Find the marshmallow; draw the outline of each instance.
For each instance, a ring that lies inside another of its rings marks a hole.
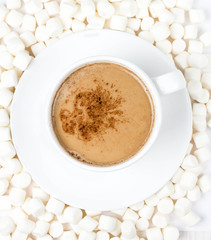
[[[24,202],[26,194],[26,193],[23,189],[17,188],[11,188],[9,195],[9,199],[11,204],[14,206],[21,206]]]
[[[173,200],[178,199],[179,199],[185,196],[187,192],[187,190],[179,184],[175,184],[174,187],[174,192],[171,196],[170,194],[171,199],[175,199]]]
[[[35,223],[32,221],[28,219],[23,219],[19,221],[17,225],[17,229],[21,232],[27,234],[29,234],[33,231],[35,227]]]
[[[98,231],[96,235],[96,240],[110,240],[110,237],[108,233],[104,231]]]
[[[198,186],[195,186],[192,190],[188,190],[187,194],[187,198],[191,201],[198,201],[201,197],[201,192]]]
[[[13,62],[13,58],[11,54],[7,51],[4,51],[0,52],[0,66],[4,68],[5,69],[11,69],[13,67],[12,62]]]
[[[184,0],[186,1],[182,0],[177,0],[176,5],[178,8],[182,8],[186,10],[190,10],[191,9],[193,4],[193,0]]]
[[[138,8],[136,15],[136,19],[137,18],[143,19],[145,17],[149,17],[149,15],[148,8]]]
[[[157,195],[159,199],[170,196],[170,195],[174,193],[174,188],[173,184],[169,181],[164,187],[159,190],[156,194]]]
[[[45,10],[46,9],[49,16],[54,16],[58,14],[60,9],[59,6],[58,2],[54,0],[55,1],[51,1],[44,3]]]
[[[14,70],[5,71],[2,73],[1,78],[1,82],[2,86],[7,88],[12,87],[16,87],[17,85],[18,80],[17,77],[17,72],[13,69]]]
[[[209,119],[207,123],[208,127],[211,128],[211,119]]]
[[[83,232],[86,232],[82,230],[78,225],[79,224],[71,224],[70,228],[78,235]]]
[[[178,168],[178,169],[174,175],[171,180],[173,183],[178,183],[180,181],[181,177],[184,172],[185,171],[181,168]]]
[[[211,190],[211,177],[208,175],[204,175],[200,177],[198,181],[198,184],[202,192],[207,192]]]
[[[30,15],[24,15],[22,24],[22,28],[28,31],[32,31],[31,32],[35,31],[36,23],[35,17]]]
[[[190,154],[192,150],[193,146],[192,142],[191,144],[190,142],[189,145],[187,149],[186,154]]]
[[[80,21],[75,19],[75,20],[72,21],[72,31],[75,32],[83,31],[84,30],[86,26],[85,23],[84,23]]]
[[[188,226],[189,227],[196,225],[200,220],[200,217],[196,214],[193,212],[191,211],[184,216],[180,218],[182,222]]]
[[[210,115],[211,113],[211,98],[206,105],[207,111]],[[1,119],[1,118],[0,117],[0,119]]]
[[[203,44],[199,41],[195,40],[191,40],[189,41],[188,52],[191,53],[202,53],[203,51]]]
[[[19,9],[21,6],[21,0],[7,0],[7,8],[10,9]]]
[[[170,31],[167,23],[160,22],[156,22],[151,28],[151,32],[154,37],[155,41],[160,41],[165,39],[169,37],[170,33]]]
[[[72,18],[61,18],[62,23],[65,30],[69,30],[72,26]]]
[[[26,13],[34,15],[32,14],[34,14],[42,10],[43,9],[43,5],[41,1],[39,0],[29,0],[29,1],[25,3],[25,9]]]
[[[54,221],[50,224],[49,233],[53,238],[57,238],[61,236],[63,232],[63,225],[58,221]]]
[[[46,206],[46,210],[50,212],[56,214],[54,215],[58,215],[62,214],[62,212],[64,208],[65,204],[62,202],[54,198],[50,198]]]
[[[9,196],[7,195],[3,195],[5,196],[0,196],[0,211],[6,211],[11,209],[11,205],[9,200]]]
[[[4,21],[9,11],[7,7],[4,6],[6,5],[0,4],[0,21]]]
[[[132,239],[133,238],[136,236],[136,229],[134,223],[130,221],[123,221],[121,225],[121,237],[128,239]]]
[[[136,224],[136,228],[140,231],[146,231],[144,230],[148,229],[149,225],[149,221],[147,219],[141,218],[137,220]]]
[[[34,198],[30,199],[29,203],[29,207],[32,215],[36,217],[41,215],[44,214],[44,205],[40,199],[39,199]]]
[[[154,19],[150,17],[146,17],[142,19],[141,24],[141,29],[144,30],[150,30],[152,26],[154,23]]]
[[[211,90],[211,73],[203,73],[201,81],[203,87],[207,89]]]
[[[9,184],[8,180],[6,179],[2,179],[4,178],[0,179],[0,195],[2,195],[7,191]]]
[[[53,238],[48,234],[46,234],[46,235],[42,237],[38,237],[37,240],[53,240]]]
[[[170,35],[172,39],[181,39],[184,35],[184,26],[183,28],[182,24],[178,23],[173,23],[170,28],[170,33],[171,31]]]
[[[95,211],[89,210],[85,210],[87,216],[91,217],[95,217],[100,215],[101,213],[101,211]]]
[[[96,238],[96,233],[92,232],[86,232],[84,231],[80,233],[78,239],[79,240],[95,240]]]
[[[168,225],[167,227],[166,227],[162,230],[163,234],[163,236],[164,240],[178,240],[179,238],[179,232],[177,228],[173,226]]]
[[[79,11],[76,12],[76,14],[74,14],[74,19],[80,21],[80,22],[84,22],[86,18],[86,17],[82,12],[80,8]]]
[[[39,220],[47,222],[53,221],[51,220],[55,217],[54,216],[52,213],[45,211],[44,214],[43,214],[39,216],[38,217]],[[59,216],[63,216],[61,215],[57,216],[57,219]]]
[[[198,161],[197,161],[196,157],[190,154],[191,155],[187,155],[184,159],[182,164],[181,167],[185,170],[196,167],[198,165]]]
[[[87,27],[87,29],[89,25],[89,29],[102,29],[105,23],[105,19],[101,17],[95,16],[88,16],[87,19],[88,24]]]
[[[142,202],[139,202],[129,206],[132,210],[137,211],[141,209],[144,205],[144,201],[140,201]],[[124,214],[124,213],[123,212],[123,214]]]
[[[7,141],[11,140],[10,129],[11,128],[5,127],[0,127],[0,141]]]
[[[5,127],[9,125],[9,117],[8,113],[6,109],[0,109],[0,125],[1,127]]]
[[[19,207],[15,207],[17,208],[13,208],[11,212],[11,216],[16,225],[23,219],[27,219],[28,217],[26,213]]]
[[[169,11],[166,9],[162,9],[158,14],[158,18],[160,22],[166,22],[164,23],[172,24],[174,20],[175,17],[174,17],[173,13]]]
[[[194,188],[196,184],[197,180],[197,175],[194,173],[189,171],[185,171],[182,176],[180,182],[181,186],[188,190],[190,190]]]
[[[12,234],[12,239],[15,240],[21,240],[19,239],[23,240],[26,240],[27,238],[27,234],[20,232],[17,228]]]
[[[173,41],[172,46],[172,53],[174,54],[178,54],[184,51],[186,47],[186,44],[184,40],[180,39],[177,39]]]
[[[174,17],[174,22],[177,23],[184,24],[185,20],[185,11],[183,9],[177,8],[173,8],[169,10],[173,13]]]
[[[201,132],[205,131],[207,126],[206,119],[205,117],[199,116],[193,116],[193,128],[197,131]]]
[[[205,14],[203,10],[199,9],[190,9],[189,14],[189,18],[191,23],[200,23],[204,22],[205,18]]]
[[[33,187],[32,190],[32,196],[33,198],[37,198],[44,202],[47,202],[49,200],[49,196],[45,191],[38,187]]]
[[[146,235],[148,240],[163,240],[163,236],[161,231],[160,228],[154,227],[155,228],[150,228],[146,230]]]
[[[169,198],[165,198],[161,199],[158,203],[157,208],[160,213],[164,214],[168,214],[172,212],[173,210],[174,205],[172,200]]]
[[[37,222],[36,220],[36,224],[34,229],[32,233],[34,236],[38,237],[42,237],[47,234],[47,233],[49,229],[50,224],[47,222],[38,220]]]
[[[152,0],[137,0],[137,5],[139,9],[149,7],[150,4]],[[111,0],[111,2],[113,1],[117,1],[115,0]]]
[[[175,209],[174,211],[175,215],[180,217],[185,216],[189,211],[190,213],[191,207],[192,209],[192,205],[191,201],[186,198],[181,198],[177,200],[175,204]]]
[[[140,217],[144,218],[145,219],[150,219],[151,218],[154,211],[154,207],[146,205],[141,209],[140,209],[138,213]]]
[[[24,43],[26,47],[30,47],[32,45],[36,43],[36,39],[33,33],[29,31],[25,31],[27,32],[23,32],[21,35],[20,33],[20,37]]]
[[[196,39],[198,34],[198,29],[196,25],[186,25],[185,28],[184,39]]]
[[[89,232],[91,232],[96,229],[96,228],[98,224],[98,222],[92,218],[88,216],[85,216],[79,223],[79,227],[83,230]]]
[[[186,80],[189,81],[200,81],[201,77],[201,70],[197,68],[186,68],[184,73],[185,77]]]
[[[58,239],[63,240],[77,240],[76,233],[75,235],[74,231],[64,231],[60,238]],[[102,240],[108,240],[105,238],[103,239],[102,237]],[[95,240],[99,240],[101,239],[97,239]]]
[[[101,215],[99,221],[98,229],[108,232],[111,232],[115,230],[117,223],[117,219],[113,217],[104,215]]]
[[[194,154],[198,159],[201,163],[202,161],[202,163],[207,161],[211,159],[211,153],[208,147],[204,147],[200,148],[194,152]]]
[[[156,1],[153,1],[150,3],[149,10],[153,18],[157,18],[160,11],[165,8],[164,3],[163,5],[162,1],[158,0],[154,0]]]
[[[66,207],[64,210],[63,215],[67,222],[71,223],[72,224],[78,224],[78,223],[82,218],[82,213],[81,209],[76,208],[72,207]]]
[[[30,185],[31,181],[31,177],[28,173],[24,172],[22,172],[18,174],[15,174],[11,180],[11,184],[15,187],[22,188],[26,188]]]
[[[81,3],[81,11],[83,15],[88,16],[94,16],[95,14],[95,5],[93,1],[91,0],[82,0]]]
[[[157,195],[155,194],[150,197],[146,199],[145,198],[145,203],[149,206],[156,206],[159,201],[159,199]]]
[[[114,15],[111,17],[110,24],[110,28],[114,30],[124,31],[126,28],[128,21],[127,17],[118,15]]]
[[[142,31],[137,35],[142,39],[143,39],[151,43],[152,45],[154,42],[154,37],[152,33],[147,31]]]
[[[23,18],[23,14],[15,10],[11,10],[7,16],[6,19],[7,24],[11,26],[12,27],[17,28],[22,24]]]
[[[188,91],[191,97],[195,100],[200,97],[201,97],[202,91],[202,85],[200,81],[189,81],[188,84]]]
[[[47,41],[49,38],[49,34],[45,26],[43,25],[37,27],[35,32],[35,36],[38,42],[41,41]]]
[[[42,42],[40,42],[31,46],[32,54],[33,52],[34,56],[36,56],[42,51],[46,48],[46,45]]]
[[[21,205],[23,206],[21,206],[25,213],[28,213],[26,214],[31,215],[31,208],[29,203],[31,199],[32,198],[26,198],[23,204]]]
[[[14,223],[10,217],[6,216],[0,216],[0,234],[4,236],[8,235],[14,231],[15,230],[15,226]]]
[[[204,33],[200,36],[200,41],[202,42],[205,47],[207,47],[211,46],[211,31],[208,31]]]
[[[136,222],[137,221],[139,217],[138,214],[129,208],[128,208],[125,213],[123,217],[123,220],[130,220],[128,221]]]
[[[0,142],[0,160],[5,160],[13,158],[16,154],[16,151],[12,143],[10,142]],[[2,91],[0,89],[0,101],[1,99],[1,95]]]
[[[6,41],[7,48],[10,53],[15,56],[16,54],[17,56],[18,52],[23,51],[25,48],[25,46],[21,39],[19,37],[16,37],[8,39],[7,43]]]
[[[193,139],[196,146],[198,148],[204,147],[209,144],[209,138],[206,132],[198,132],[193,134]]]
[[[42,25],[46,24],[46,23],[49,18],[48,12],[44,9],[40,11],[35,14],[35,16],[37,23],[39,26]]]
[[[189,53],[188,53],[185,51],[181,53],[175,57],[175,61],[179,68],[184,69],[188,67],[188,59]]]
[[[53,17],[55,18],[51,18],[47,21],[46,26],[46,28],[50,36],[51,37],[55,37],[62,33],[63,29],[63,27],[61,21],[58,17]]]
[[[137,5],[136,1],[132,0],[124,0],[120,2],[120,14],[127,17],[134,17],[136,15],[137,11]]]
[[[163,0],[163,2],[166,7],[166,8],[170,9],[176,6],[176,0]]]
[[[20,51],[15,57],[13,61],[13,65],[19,69],[23,71],[27,68],[32,59],[31,55],[30,57],[29,54],[29,53],[25,51]]]
[[[4,37],[6,35],[11,31],[9,27],[5,22],[1,22],[0,25],[0,38]]]
[[[203,169],[201,165],[198,165],[198,166],[194,168],[190,168],[189,171],[196,174],[198,176],[202,173]]]
[[[71,2],[62,1],[60,5],[60,16],[63,18],[72,18],[78,10],[79,9],[79,5],[76,5],[75,2],[71,1]]]
[[[135,31],[138,31],[140,27],[141,21],[140,19],[134,18],[129,18],[128,21],[128,25],[127,26],[131,29]]]
[[[199,102],[200,103],[207,103],[208,102],[210,97],[209,90],[205,89],[202,89],[200,95],[198,97],[197,96],[195,100]]]
[[[165,215],[158,213],[157,213],[153,216],[152,221],[152,222],[155,227],[164,228],[167,226],[168,222],[168,217],[169,216]]]

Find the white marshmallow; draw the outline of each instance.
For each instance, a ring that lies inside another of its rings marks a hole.
[[[26,13],[34,15],[32,14],[34,14],[42,10],[43,9],[43,5],[41,1],[39,0],[28,0],[30,1],[26,2],[24,6],[25,6],[25,9]]]
[[[98,231],[96,235],[96,240],[110,240],[110,237],[108,233],[104,231]]]
[[[93,1],[91,0],[82,0],[81,3],[81,10],[82,14],[84,14],[86,16],[94,16],[95,14],[95,5]]]
[[[88,15],[87,20],[88,23],[87,28],[89,24],[89,30],[91,26],[91,29],[102,29],[105,23],[105,19],[101,17],[95,16],[89,16]]]
[[[165,3],[166,8],[170,9],[171,8],[175,7],[176,5],[176,0],[163,0],[164,5]]]
[[[136,35],[135,31],[129,28],[126,28],[126,32],[135,36]]]
[[[15,229],[15,225],[11,218],[7,216],[0,216],[0,234],[4,236],[8,235],[14,231]]]
[[[180,218],[182,222],[188,226],[189,227],[196,225],[200,220],[200,217],[196,214],[193,212],[191,211],[184,216]]]
[[[189,143],[186,153],[186,154],[190,154],[193,148],[193,144],[191,143]]]
[[[188,84],[188,91],[191,97],[195,100],[199,98],[200,96],[201,98],[202,90],[202,85],[200,81],[189,81]]]
[[[209,138],[206,132],[198,132],[193,134],[193,139],[196,146],[198,148],[204,147],[209,144]]]
[[[186,68],[184,73],[185,77],[186,80],[189,81],[200,81],[201,77],[201,70],[197,68]]]
[[[23,51],[25,48],[25,46],[21,39],[19,37],[16,37],[8,39],[7,43],[6,41],[7,48],[10,53],[15,56],[16,54],[17,56],[18,52]]]
[[[76,233],[75,235],[74,231],[64,231],[60,238],[58,239],[61,240],[77,240]],[[108,240],[106,238],[104,239],[101,240]],[[96,239],[96,240],[100,240],[101,239]]]
[[[146,230],[146,235],[148,240],[163,240],[163,236],[161,231],[160,228],[154,227],[155,228],[150,228]]]
[[[136,19],[137,18],[143,19],[145,17],[149,17],[149,15],[148,8],[138,8],[136,15]]]
[[[149,206],[156,206],[159,201],[159,199],[157,195],[155,194],[150,197],[146,199],[145,198],[145,203]]]
[[[174,20],[175,17],[174,17],[173,13],[169,11],[166,9],[162,9],[158,14],[158,18],[160,22],[166,22],[164,23],[172,24]]]
[[[197,116],[206,117],[206,108],[205,104],[198,103],[194,103],[193,106],[193,115]]]
[[[45,209],[44,206],[44,205],[40,199],[39,199],[34,198],[30,199],[29,203],[29,207],[32,215],[36,217],[41,215],[44,214]]]
[[[23,219],[27,219],[28,217],[26,213],[21,209],[23,208],[17,207],[15,208],[13,208],[11,212],[11,216],[16,225]]]
[[[193,0],[184,0],[186,1],[181,0],[177,0],[176,6],[179,8],[182,8],[186,10],[190,10],[191,9],[193,4]]]
[[[211,190],[211,177],[208,175],[204,175],[200,177],[198,181],[198,184],[202,192],[207,192]]]
[[[12,143],[10,142],[0,142],[0,160],[5,160],[13,158],[16,155],[16,151]],[[0,91],[0,97],[1,95],[1,89]],[[0,99],[1,101],[1,97]]]
[[[209,90],[205,89],[202,89],[201,92],[200,96],[199,96],[195,99],[200,103],[207,103],[208,102],[210,97]]]
[[[44,214],[43,214],[39,216],[38,217],[39,220],[47,222],[53,221],[51,220],[54,218],[54,214],[53,214],[49,212],[45,211]],[[57,217],[58,219],[58,216]]]
[[[181,39],[184,35],[184,26],[183,28],[182,24],[178,23],[173,23],[170,28],[171,33],[170,34],[171,38],[174,39]]]
[[[211,119],[209,119],[207,123],[207,125],[210,129],[211,127]]]
[[[117,219],[113,217],[104,215],[101,215],[99,221],[98,229],[108,232],[111,232],[115,230],[117,223]]]
[[[198,34],[198,29],[196,25],[186,25],[185,28],[184,39],[196,39]]]
[[[47,41],[49,38],[49,34],[47,30],[46,26],[42,25],[37,27],[35,32],[35,36],[38,42],[41,41]]]
[[[81,9],[79,9],[76,13],[75,15],[74,13],[74,19],[80,21],[80,22],[84,22],[86,18],[87,17],[83,14],[82,13]]]
[[[3,51],[1,52],[0,53],[0,66],[4,68],[5,69],[10,69],[14,66],[12,64],[13,60],[13,56],[7,51]]]
[[[184,172],[185,171],[181,168],[178,168],[178,169],[174,175],[171,180],[173,183],[178,183],[180,181],[181,177]]]
[[[49,200],[49,196],[45,191],[38,187],[33,187],[32,190],[32,196],[33,198],[37,198],[44,202],[47,202]]]
[[[152,221],[152,222],[155,227],[164,228],[167,226],[168,222],[168,217],[169,216],[165,215],[158,213],[157,213],[153,216]]]
[[[58,2],[54,0],[55,1],[51,1],[44,3],[45,10],[46,9],[49,16],[54,16],[58,14],[60,10]]]
[[[71,1],[72,2],[66,2],[62,1],[60,5],[60,16],[63,18],[72,18],[77,11],[78,11],[79,7],[79,5],[76,5],[75,2]]]
[[[40,42],[31,46],[31,49],[34,55],[35,56],[36,56],[42,51],[46,48],[46,45],[42,42]]]
[[[191,23],[201,23],[205,21],[205,14],[203,10],[199,9],[190,9],[189,12],[189,18]]]
[[[124,31],[126,28],[128,21],[127,17],[118,15],[114,15],[111,17],[110,24],[110,28],[114,30]]]
[[[4,6],[6,5],[0,4],[0,21],[4,21],[9,11],[7,7]]]
[[[195,40],[191,40],[189,41],[188,52],[191,53],[202,53],[203,51],[203,44],[199,41]]]
[[[141,21],[140,19],[134,18],[129,18],[128,21],[128,25],[127,26],[131,29],[135,31],[138,31],[140,27]]]
[[[171,199],[175,199],[173,200],[178,199],[179,199],[185,196],[187,192],[187,190],[179,184],[175,184],[174,187],[174,192],[171,196],[170,194]]]
[[[194,173],[198,176],[202,173],[203,169],[201,165],[198,165],[197,167],[189,169],[190,172]]]
[[[144,218],[145,219],[150,219],[151,218],[154,211],[154,207],[146,205],[143,205],[145,206],[141,209],[140,209],[138,213],[140,217]]]
[[[189,53],[188,53],[185,51],[181,53],[174,58],[175,61],[179,68],[184,69],[188,67],[188,59]]]
[[[190,211],[192,207],[192,205],[191,201],[186,198],[181,198],[177,200],[175,204],[175,209],[174,211],[175,215],[181,217],[185,215],[189,212],[190,212]]]
[[[1,83],[3,87],[16,87],[18,82],[17,76],[17,72],[13,69],[14,70],[5,71],[2,73],[1,78]]]
[[[56,214],[54,215],[58,215],[62,214],[62,212],[64,208],[65,204],[62,202],[54,198],[50,198],[46,206],[46,210],[50,212]]]
[[[125,213],[123,217],[123,220],[128,220],[134,222],[136,222],[137,221],[139,217],[137,213],[129,208],[128,208]]]
[[[7,141],[11,140],[10,128],[6,127],[0,127],[0,141]]]
[[[205,47],[207,47],[211,46],[211,31],[208,31],[204,33],[200,36],[200,41],[202,42]]]
[[[26,240],[27,238],[27,234],[20,232],[17,228],[12,234],[12,239],[15,240],[21,240],[19,239],[23,240]]]
[[[19,9],[21,6],[21,0],[7,0],[7,8],[10,9]]]
[[[9,181],[6,179],[2,178],[1,180],[0,178],[0,195],[3,195],[7,190],[9,185]]]
[[[23,206],[21,206],[25,213],[28,213],[26,214],[31,215],[31,208],[29,204],[29,203],[31,199],[32,198],[26,198],[23,204],[21,205]]]
[[[11,184],[15,187],[22,188],[26,188],[30,185],[31,181],[31,176],[26,172],[22,172],[18,174],[15,174],[11,180]]]
[[[146,17],[142,19],[141,24],[141,29],[144,30],[150,30],[152,26],[154,23],[154,19],[150,17]]]
[[[19,172],[20,172],[20,171],[22,167],[19,160],[15,158],[13,159],[9,159],[5,162],[4,167],[4,168],[10,175],[15,174]]]
[[[124,0],[120,2],[120,14],[127,17],[134,17],[136,15],[137,11],[137,5],[136,1],[132,0]]]
[[[69,30],[72,26],[72,18],[61,18],[62,23],[65,30]]]
[[[46,234],[46,235],[42,237],[38,237],[37,240],[53,240],[53,238],[48,234]]]
[[[153,1],[150,3],[149,10],[153,18],[157,18],[160,11],[165,8],[164,3],[163,5],[162,1],[158,0],[154,0],[156,1]]]
[[[179,238],[179,231],[176,227],[168,225],[167,227],[166,227],[162,230],[163,234],[163,236],[164,240],[178,240]]]
[[[149,225],[149,221],[147,219],[141,218],[137,220],[136,224],[136,228],[140,231],[146,231],[144,230],[148,229]]]
[[[36,224],[34,229],[32,233],[34,236],[38,237],[42,237],[47,234],[47,233],[49,229],[50,224],[47,222],[38,220],[37,222],[36,220]]]
[[[63,27],[61,21],[58,17],[53,17],[55,18],[51,18],[47,21],[46,26],[46,28],[50,36],[51,37],[55,37],[62,33],[63,29]]]
[[[32,58],[29,54],[28,52],[24,51],[20,51],[15,57],[13,61],[13,65],[19,69],[23,71],[27,68],[32,59]]]
[[[134,223],[130,221],[123,221],[121,225],[121,233],[122,233],[121,235],[123,238],[130,239],[134,238],[136,235],[136,229]]]
[[[17,188],[11,188],[9,195],[9,199],[11,204],[14,206],[21,206],[24,202],[26,194],[26,193],[23,189]]]
[[[190,190],[194,188],[196,184],[197,180],[197,175],[194,173],[189,171],[185,171],[182,176],[180,182],[181,186],[188,190]]]
[[[0,125],[1,127],[5,127],[9,125],[9,117],[8,113],[6,109],[0,109]]]
[[[137,4],[138,8],[141,8],[139,9],[144,8],[149,7],[149,6],[152,1],[153,0],[137,0]],[[111,2],[114,1],[116,0],[111,0]]]
[[[172,46],[172,53],[174,54],[178,54],[184,51],[186,47],[186,44],[184,40],[180,39],[177,39],[173,41]]]
[[[5,22],[1,22],[0,25],[0,39],[4,37],[6,35],[11,31],[9,27]]]
[[[44,9],[40,11],[35,14],[35,16],[37,23],[39,26],[42,25],[46,24],[46,23],[49,18],[48,11],[47,13],[46,9]]]
[[[181,167],[185,170],[196,167],[198,164],[197,158],[194,156],[190,154],[191,155],[187,155],[184,159],[182,163]]]
[[[101,211],[95,211],[89,210],[85,210],[87,216],[93,217],[98,216],[101,214]]]
[[[206,130],[207,125],[206,118],[202,116],[193,116],[193,127],[196,131],[203,132]]]
[[[142,201],[137,203],[136,203],[130,206],[129,206],[132,210],[137,211],[141,209],[144,205],[144,201]],[[123,214],[124,214],[124,213],[123,212]]]
[[[17,229],[21,232],[27,234],[29,234],[34,230],[35,226],[35,222],[32,221],[28,219],[23,219],[19,221],[17,225]]]
[[[201,192],[198,186],[195,186],[192,190],[188,190],[187,194],[187,198],[191,201],[198,201],[201,197]]]
[[[15,10],[11,10],[7,16],[6,19],[7,24],[11,26],[12,27],[17,28],[22,24],[23,18],[23,14]]]
[[[207,161],[211,159],[211,153],[208,147],[203,147],[201,148],[197,149],[199,150],[194,151],[194,155],[197,157],[200,162],[202,162],[202,163]]]
[[[211,90],[211,73],[203,73],[201,81],[203,87],[207,89]]]
[[[142,31],[137,35],[142,39],[143,39],[151,43],[152,45],[154,42],[154,37],[152,33],[147,31]]]
[[[54,221],[50,224],[49,233],[53,238],[57,238],[61,236],[63,232],[63,225],[58,221]]]
[[[32,32],[35,31],[36,23],[35,17],[30,15],[24,15],[22,24],[22,28],[24,29]]]
[[[82,218],[82,213],[81,209],[76,208],[72,207],[68,207],[64,209],[64,211],[63,215],[67,222],[68,222],[72,224],[78,224],[78,223]]]
[[[71,229],[78,235],[83,232],[86,232],[82,230],[78,225],[79,224],[71,224]]]
[[[3,195],[5,196],[0,196],[0,211],[6,211],[11,209],[11,205],[9,200],[9,196],[7,195]]]
[[[98,222],[92,218],[88,216],[85,216],[79,223],[79,227],[83,230],[88,232],[92,232],[95,228],[96,230],[96,228],[98,224]]]
[[[168,214],[172,212],[173,210],[174,205],[172,200],[169,198],[165,198],[161,199],[158,203],[157,208],[160,213],[164,214]]]
[[[74,19],[72,22],[72,31],[75,32],[83,31],[84,30],[86,26],[85,23],[82,22],[78,20]]]
[[[167,23],[161,22],[156,22],[151,28],[151,32],[154,37],[155,41],[160,41],[165,39],[169,37],[170,33],[170,31]]]
[[[33,33],[29,31],[25,31],[27,32],[23,32],[21,35],[20,33],[20,37],[24,43],[26,47],[30,47],[32,45],[36,43],[36,39]]]
[[[183,9],[177,8],[173,8],[169,10],[173,13],[174,17],[174,21],[175,23],[179,23],[184,24],[185,20],[185,11]]]
[[[84,231],[80,233],[78,239],[79,240],[95,240],[96,238],[96,233],[92,232],[86,232]]]
[[[157,195],[159,199],[170,196],[170,195],[174,193],[174,187],[172,183],[172,182],[169,181],[164,187],[159,190],[156,194]]]

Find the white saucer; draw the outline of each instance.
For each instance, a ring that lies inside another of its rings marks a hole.
[[[190,100],[186,89],[182,90],[170,95],[161,96],[162,110],[162,115],[163,119],[159,135],[149,152],[140,160],[126,168],[112,172],[95,172],[81,169],[71,164],[68,160],[61,157],[46,133],[45,122],[47,118],[46,107],[52,82],[57,81],[57,77],[73,63],[81,58],[99,55],[107,55],[124,59],[133,63],[141,67],[150,77],[154,77],[176,69],[163,53],[147,42],[130,34],[108,30],[100,30],[75,33],[59,41],[41,53],[24,73],[16,90],[12,106],[11,119],[12,137],[19,157],[24,166],[39,185],[53,196],[71,205],[92,210],[105,210],[118,209],[133,204],[150,196],[162,187],[173,175],[181,163],[184,156],[191,137],[192,129],[192,117]]]

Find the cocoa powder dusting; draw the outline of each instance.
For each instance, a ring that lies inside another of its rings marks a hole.
[[[104,88],[100,85],[97,85],[95,89],[85,90],[86,91],[76,90],[73,104],[74,108],[72,112],[67,109],[61,109],[60,114],[60,118],[62,122],[62,127],[65,132],[71,135],[76,135],[78,139],[85,141],[91,141],[95,136],[102,140],[102,135],[109,129],[115,129],[116,124],[123,121],[122,117],[123,113],[120,109],[123,99],[119,95],[115,94],[112,95],[111,91],[117,93],[119,90],[113,90],[109,91],[108,89]],[[113,84],[110,88],[114,88]],[[64,100],[68,102],[68,99]]]

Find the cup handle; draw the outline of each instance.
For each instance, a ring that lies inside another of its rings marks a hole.
[[[165,95],[170,94],[185,88],[186,86],[186,82],[183,75],[180,70],[176,70],[156,77],[154,77],[152,79],[158,88],[161,93]]]

